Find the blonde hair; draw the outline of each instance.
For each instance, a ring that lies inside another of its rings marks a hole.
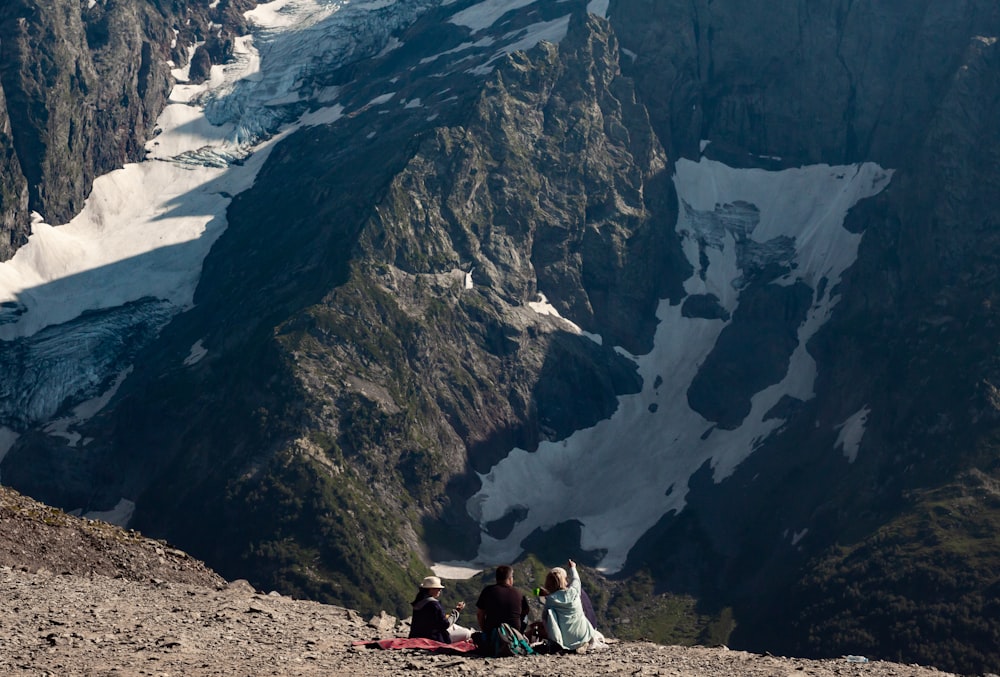
[[[567,587],[567,573],[565,569],[561,567],[555,567],[548,572],[545,581],[545,587],[550,593]]]

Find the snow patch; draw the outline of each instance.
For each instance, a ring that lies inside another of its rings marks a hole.
[[[312,112],[304,114],[300,119],[299,123],[304,126],[315,126],[331,124],[343,117],[344,106],[338,105],[322,108]]]
[[[419,63],[423,65],[434,61],[442,57],[470,49],[490,47],[496,40],[491,36],[487,36],[475,42],[463,43],[449,50],[427,57],[420,59]]]
[[[176,82],[181,83],[185,83],[189,81],[190,77],[190,71],[191,61],[196,51],[205,42],[201,41],[189,46],[187,50],[187,62],[182,68],[175,68],[170,71]],[[172,47],[176,45],[176,36],[173,41],[174,45]]]
[[[467,580],[477,575],[482,572],[482,568],[469,567],[463,563],[437,563],[430,567],[434,574],[444,579],[453,580]]]
[[[199,339],[196,343],[191,346],[188,356],[183,361],[184,366],[191,366],[201,361],[207,354],[207,350],[203,344],[203,340]]]
[[[209,85],[176,85],[171,94],[171,101],[157,121],[160,134],[147,144],[149,161],[129,164],[97,179],[82,211],[67,224],[55,228],[36,217],[28,242],[0,267],[0,302],[17,303],[23,310],[15,321],[0,326],[0,341],[29,336],[46,326],[65,323],[87,310],[112,308],[145,297],[167,300],[180,310],[190,306],[203,259],[226,225],[225,212],[233,196],[251,186],[277,136],[257,147],[245,163],[233,166],[223,162],[210,166],[191,161],[190,154],[212,149],[219,158],[239,151],[238,130],[232,122],[216,126],[209,123],[203,107],[194,102]],[[227,64],[225,73],[213,72],[213,82],[223,88],[260,70],[260,61],[249,38],[242,41],[245,59],[237,64]]]
[[[856,459],[862,439],[866,429],[867,421],[871,411],[867,405],[849,417],[842,423],[833,428],[839,432],[834,447],[842,450],[849,463],[853,463]]]
[[[513,42],[507,44],[495,53],[484,63],[467,71],[474,75],[488,75],[494,69],[493,62],[511,53],[529,50],[543,40],[554,43],[558,43],[567,35],[570,16],[569,15],[550,21],[533,24],[512,35],[518,35],[523,31],[523,36]],[[508,38],[512,36],[504,36]]]
[[[527,305],[538,314],[545,315],[549,315],[557,318],[567,325],[567,326],[573,333],[582,334],[582,329],[577,325],[571,321],[561,316],[558,311],[548,300],[544,294],[538,293],[538,301],[534,302],[529,302]]]
[[[70,448],[76,448],[78,443],[82,438],[79,433],[70,431],[71,427],[90,419],[106,406],[129,374],[134,369],[130,366],[118,375],[110,387],[99,396],[81,403],[74,408],[69,416],[50,421],[43,429],[49,436],[65,438]]]
[[[474,33],[492,26],[505,14],[510,11],[532,4],[537,0],[486,0],[457,13],[450,18],[449,22],[469,28]],[[451,4],[449,1],[441,4]]]
[[[606,19],[609,6],[609,0],[591,0],[587,6],[587,11],[591,13]]]
[[[85,513],[82,516],[87,519],[98,520],[116,525],[124,528],[127,527],[135,512],[135,503],[122,497],[114,508],[108,511],[93,511]]]
[[[395,96],[396,92],[390,92],[385,94],[378,96],[374,98],[365,105],[364,108],[380,105],[388,102]]]

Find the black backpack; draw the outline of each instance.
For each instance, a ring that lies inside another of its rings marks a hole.
[[[524,656],[533,654],[534,652],[528,640],[520,631],[506,623],[502,623],[494,630],[490,634],[489,640],[486,647],[488,655],[495,657]]]

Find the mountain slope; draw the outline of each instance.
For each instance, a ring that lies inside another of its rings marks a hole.
[[[0,658],[0,671],[9,675],[49,673],[84,674],[135,670],[137,665],[188,675],[320,675],[343,674],[392,675],[415,669],[482,675],[529,668],[535,673],[571,675],[633,671],[651,664],[692,675],[754,675],[801,668],[815,675],[843,674],[843,659],[821,662],[750,654],[720,649],[670,647],[646,643],[616,642],[606,652],[490,661],[477,657],[442,656],[423,651],[390,651],[353,647],[351,643],[405,634],[406,625],[383,613],[366,623],[356,611],[254,590],[246,581],[227,582],[178,549],[108,525],[69,516],[0,487],[0,538],[3,542],[0,570],[0,622],[4,629],[4,651]],[[869,675],[944,675],[925,668],[872,661],[856,668]]]
[[[166,216],[197,223],[206,234],[46,285],[24,286],[4,305],[2,408],[3,481],[60,506],[115,513],[198,554],[228,577],[369,611],[404,608],[412,587],[433,563],[485,566],[531,554],[552,565],[570,555],[613,576],[594,581],[599,607],[617,610],[612,631],[704,636],[736,646],[822,655],[860,652],[968,671],[993,669],[998,627],[988,612],[995,585],[996,278],[997,10],[990,2],[951,4],[656,2],[362,2],[334,11],[320,1],[264,7],[247,16],[255,35],[231,45],[232,61],[177,89],[139,171],[155,167],[193,180],[136,222],[163,228]],[[115,293],[85,295],[81,310],[45,325],[52,299],[98,282]],[[185,275],[183,285],[149,284],[148,264]],[[918,580],[927,579],[962,602],[940,604]],[[39,226],[25,253],[47,237],[76,230]],[[937,620],[924,627],[911,614],[927,602]],[[24,200],[15,171],[3,199]],[[971,572],[955,582],[941,572],[955,566]]]

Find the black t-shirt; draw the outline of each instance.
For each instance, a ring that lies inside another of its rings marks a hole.
[[[513,627],[523,631],[523,619],[527,617],[529,611],[527,598],[520,591],[513,587],[499,584],[493,584],[486,587],[479,596],[476,606],[485,612],[485,626],[481,630],[487,635],[502,623],[507,623]]]

